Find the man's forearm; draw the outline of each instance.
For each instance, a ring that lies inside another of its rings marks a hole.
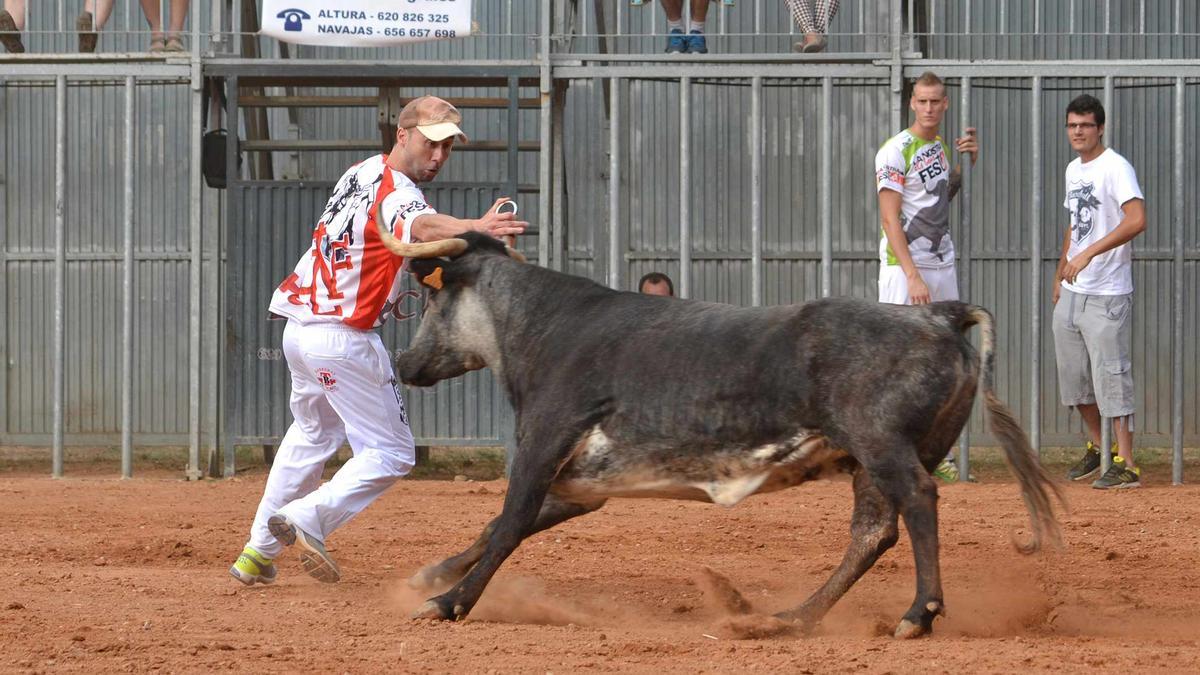
[[[949,180],[949,199],[953,200],[960,189],[962,184],[962,177],[961,164],[952,170]]]
[[[453,237],[467,231],[475,230],[477,221],[461,219],[441,213],[436,214],[425,214],[417,217],[412,224],[412,239],[423,242],[436,241]]]
[[[882,225],[889,248],[899,263],[906,276],[911,279],[918,273],[908,249],[908,243],[902,228],[898,221],[884,217]]]

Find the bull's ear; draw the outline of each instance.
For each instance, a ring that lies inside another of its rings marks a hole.
[[[437,259],[411,259],[409,262],[409,270],[420,283],[425,286],[440,291],[444,284],[443,277],[444,269],[443,267],[444,261]]]

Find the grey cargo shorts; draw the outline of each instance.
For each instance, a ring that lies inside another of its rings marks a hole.
[[[1063,288],[1053,313],[1053,329],[1060,394],[1064,406],[1096,403],[1103,417],[1124,417],[1135,413],[1134,390],[1131,369],[1131,316],[1132,294],[1110,296],[1079,294]]]

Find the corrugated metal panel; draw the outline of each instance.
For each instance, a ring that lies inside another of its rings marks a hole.
[[[70,83],[67,97],[68,110],[65,220],[67,253],[65,326],[66,372],[65,430],[69,434],[116,434],[120,432],[121,292],[123,237],[123,90],[120,86]],[[138,127],[135,175],[135,262],[134,429],[139,434],[186,434],[188,421],[187,333],[189,329],[189,240],[187,163],[178,161],[179,152],[185,152],[190,120],[186,85],[143,84],[137,88]],[[6,203],[7,354],[8,361],[6,432],[36,435],[49,433],[51,404],[49,338],[52,334],[54,224],[54,91],[51,85],[10,83],[5,87]]]

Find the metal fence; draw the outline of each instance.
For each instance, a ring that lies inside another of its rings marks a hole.
[[[455,84],[455,76],[488,67],[522,77],[515,96],[537,100],[537,107],[470,111],[471,135],[531,147],[519,153],[463,153],[428,194],[441,211],[471,217],[496,191],[517,189],[537,228],[523,243],[540,263],[626,289],[646,270],[667,271],[685,296],[748,305],[799,302],[829,294],[874,297],[878,227],[871,167],[877,145],[904,126],[904,83],[929,67],[948,79],[952,101],[945,136],[968,124],[979,127],[984,148],[953,221],[964,297],[993,309],[1000,327],[998,388],[1041,445],[1075,443],[1077,425],[1058,404],[1047,300],[1061,234],[1061,174],[1071,155],[1061,131],[1062,111],[1071,96],[1088,90],[1102,97],[1110,114],[1106,140],[1134,163],[1146,193],[1151,227],[1135,244],[1138,439],[1176,449],[1175,480],[1182,480],[1181,448],[1199,441],[1198,414],[1194,302],[1200,234],[1184,171],[1197,163],[1198,100],[1197,26],[1200,12],[1179,2],[843,2],[825,55],[794,55],[782,3],[760,0],[713,6],[709,55],[680,57],[658,53],[664,23],[657,4],[563,3],[566,13],[542,3],[478,3],[483,34],[458,43],[366,51],[293,50],[285,62],[277,42],[254,38],[260,59],[247,59],[239,5],[192,3],[203,34],[185,59],[31,57],[0,60],[0,153],[5,157],[0,228],[5,363],[0,392],[0,443],[51,444],[54,473],[61,473],[63,444],[122,444],[129,474],[132,444],[187,444],[191,475],[218,467],[222,444],[229,473],[234,443],[271,443],[287,424],[285,372],[277,358],[278,331],[262,317],[266,294],[301,251],[329,184],[364,151],[376,129],[371,105],[269,112],[268,129],[288,149],[271,152],[279,169],[270,180],[250,179],[250,151],[227,192],[201,187],[198,151],[206,77],[239,91],[235,73],[337,73],[337,59],[358,59],[358,78],[339,85],[265,93],[373,97],[401,63],[407,76],[446,77],[436,92],[460,97],[505,95],[504,85]],[[486,373],[427,392],[409,392],[415,432],[427,443],[503,443],[508,410]],[[384,331],[389,346],[402,348],[416,322],[402,322]],[[989,441],[977,418],[969,428],[976,443]],[[71,38],[51,31],[41,38],[54,46]]]

